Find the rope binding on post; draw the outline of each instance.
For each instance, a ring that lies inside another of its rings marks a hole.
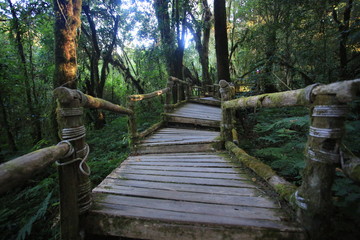
[[[63,139],[59,144],[64,142],[68,144],[72,150],[71,152],[69,151],[62,159],[69,157],[74,154],[74,148],[71,143],[71,141],[74,141],[85,137],[86,133],[86,130],[84,126],[79,126],[81,127],[67,128],[62,129],[62,139]],[[77,161],[80,161],[79,168],[82,173],[87,176],[91,175],[91,171],[89,167],[86,162],[90,151],[89,146],[87,143],[84,148],[75,152],[75,156],[80,156],[84,155],[84,157],[78,157],[66,162],[62,163],[58,162],[55,163],[59,166],[63,166],[71,164]],[[87,170],[84,169],[86,168]]]

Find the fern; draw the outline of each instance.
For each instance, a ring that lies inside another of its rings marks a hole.
[[[259,133],[263,133],[267,132],[271,130],[282,129],[295,130],[302,129],[308,126],[309,121],[309,117],[307,116],[303,116],[299,117],[292,117],[281,119],[269,125],[267,122],[261,124],[257,124],[254,129],[255,131]]]
[[[16,239],[19,240],[24,240],[26,237],[27,236],[31,234],[32,227],[33,223],[44,216],[48,207],[50,198],[51,198],[52,194],[52,192],[50,192],[41,204],[38,210],[35,215],[30,218],[27,222],[20,230],[18,234]]]

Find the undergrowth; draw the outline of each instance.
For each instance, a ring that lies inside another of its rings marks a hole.
[[[248,110],[243,110],[237,113],[240,120],[238,132],[242,135],[241,138],[240,146],[253,155],[272,167],[277,173],[296,185],[301,185],[301,173],[305,166],[304,157],[304,152],[309,126],[309,113],[307,108],[279,108],[277,109],[261,109],[255,113]],[[335,181],[333,187],[333,196],[335,208],[334,227],[337,239],[360,239],[360,231],[356,226],[360,226],[360,186],[355,183],[350,179],[345,177],[339,168],[337,168]],[[360,156],[360,110],[359,112],[360,101],[356,101],[350,105],[351,110],[346,122],[346,135],[344,136],[342,148],[357,156]]]

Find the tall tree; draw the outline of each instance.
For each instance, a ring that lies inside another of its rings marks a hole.
[[[0,89],[0,103],[1,115],[2,117],[0,126],[6,131],[7,140],[7,144],[9,148],[10,151],[13,152],[17,151],[17,149],[13,134],[10,127],[8,115],[7,110],[5,106],[3,98],[4,94],[3,94]]]
[[[170,0],[154,0],[154,7],[156,15],[158,22],[158,28],[160,32],[162,46],[163,50],[163,54],[166,60],[167,69],[169,75],[174,76],[181,79],[183,78],[183,59],[185,47],[186,20],[186,16],[188,4],[188,0],[174,0],[171,17],[169,14]]]
[[[191,19],[191,24],[190,22],[186,25],[194,37],[197,53],[198,51],[201,66],[202,70],[202,78],[203,84],[211,84],[211,80],[209,70],[209,50],[210,32],[212,24],[211,19],[212,21],[212,14],[209,6],[207,0],[201,0],[201,18],[202,19],[198,20],[193,12],[189,12]]]
[[[345,7],[342,14],[343,15],[342,20],[339,17],[338,10],[335,9],[338,8],[338,5],[333,6],[332,15],[335,22],[338,26],[338,32],[340,36],[339,39],[338,55],[339,59],[340,76],[339,76],[341,80],[348,80],[351,75],[349,72],[348,65],[349,60],[348,57],[348,51],[347,46],[348,38],[350,33],[351,25],[350,21],[351,19],[351,14],[353,6],[353,0],[346,0]]]
[[[76,88],[77,68],[77,43],[78,31],[81,24],[80,16],[82,7],[82,0],[53,0],[55,16],[55,66],[54,83],[54,87],[65,85],[71,88]]]
[[[224,79],[231,82],[229,69],[228,50],[227,26],[226,9],[225,4],[226,0],[214,0],[214,8],[215,30],[215,44],[216,52],[218,80]]]

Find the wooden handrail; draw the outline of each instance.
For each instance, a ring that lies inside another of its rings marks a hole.
[[[154,98],[155,97],[160,96],[170,91],[170,88],[169,87],[159,90],[146,94],[139,94],[129,95],[128,97],[129,101],[140,101],[146,99]]]
[[[42,171],[51,164],[57,160],[65,155],[69,150],[69,145],[65,143],[60,143],[62,144],[41,149],[27,154],[17,158],[4,163],[0,165],[0,195],[24,183],[36,174]]]
[[[180,83],[186,85],[191,85],[191,83],[180,79],[172,76],[170,76],[169,79],[171,81]]]
[[[302,184],[294,196],[296,202],[298,207],[298,216],[309,232],[312,238],[316,239],[326,236],[329,230],[325,227],[319,228],[319,226],[326,226],[330,225],[326,221],[330,220],[332,205],[331,189],[335,176],[335,167],[341,165],[346,175],[359,182],[360,176],[358,169],[360,169],[360,160],[355,158],[348,160],[343,157],[340,151],[342,137],[344,133],[344,123],[346,115],[346,103],[354,100],[360,96],[360,79],[346,81],[338,82],[325,85],[315,84],[302,89],[290,91],[258,95],[259,96],[244,97],[233,100],[229,100],[230,84],[222,79],[219,83],[222,100],[222,112],[221,133],[222,141],[229,143],[228,141],[232,141],[231,131],[235,120],[232,110],[249,107],[278,107],[301,106],[311,106],[310,110],[310,126],[308,140],[306,146],[304,157],[306,164],[303,174],[303,178]]]
[[[305,106],[310,104],[315,96],[328,94],[332,95],[336,95],[336,97],[340,103],[351,102],[360,92],[360,79],[338,82],[326,85],[311,85],[306,88],[296,90],[281,92],[265,94],[255,96],[247,97],[243,97],[236,99],[224,102],[223,107],[225,109],[234,109],[250,107],[277,107],[300,106]]]
[[[114,104],[110,102],[100,98],[93,97],[89,95],[85,94],[78,90],[71,89],[63,87],[59,87],[54,90],[54,96],[63,104],[71,103],[73,100],[78,99],[83,107],[91,108],[96,109],[101,109],[110,111],[115,112],[120,114],[133,115],[134,113],[133,111],[120,105]]]

